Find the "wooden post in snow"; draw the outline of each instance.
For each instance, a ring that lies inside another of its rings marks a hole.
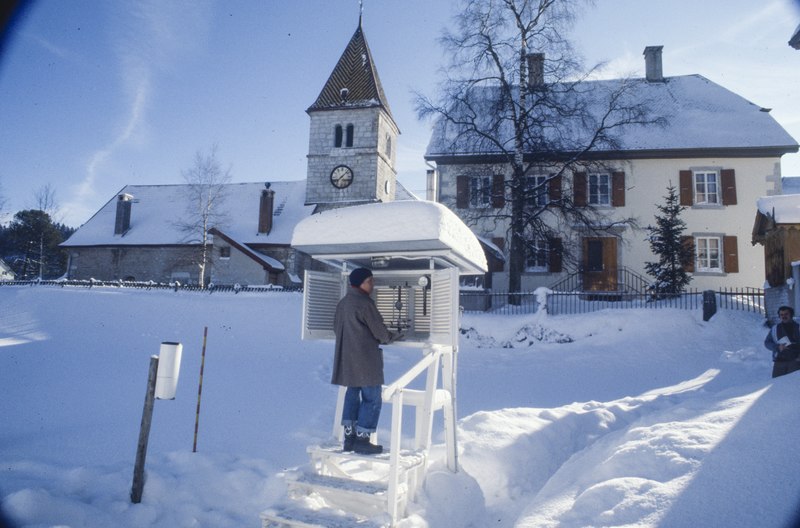
[[[194,430],[193,453],[197,451],[197,442],[199,423],[200,406],[201,402],[202,388],[204,365],[207,337],[207,325],[204,329],[203,346],[202,345],[201,363],[199,379],[198,392],[196,411],[195,429]]]
[[[133,476],[133,483],[131,493],[131,502],[137,504],[141,502],[145,478],[144,471],[145,462],[154,404],[158,365],[159,360],[158,356],[151,356],[150,363],[147,389],[140,429],[140,433]]]

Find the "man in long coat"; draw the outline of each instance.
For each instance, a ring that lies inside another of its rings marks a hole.
[[[336,340],[332,377],[333,384],[347,387],[342,417],[345,435],[344,450],[365,454],[382,453],[382,446],[370,443],[370,435],[377,429],[382,403],[382,386],[384,382],[383,354],[378,345],[388,343],[398,338],[398,334],[394,334],[386,328],[383,319],[370,295],[374,286],[372,272],[365,268],[356,268],[349,276],[350,287],[347,293],[338,303],[334,319],[334,328]]]

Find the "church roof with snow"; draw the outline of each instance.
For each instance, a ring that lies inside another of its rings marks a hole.
[[[368,45],[362,27],[360,20],[359,25],[316,100],[307,110],[307,112],[358,107],[382,107],[391,117],[391,112],[383,89]]]
[[[128,185],[123,188],[69,238],[61,246],[68,247],[95,246],[156,246],[188,244],[193,242],[190,235],[178,226],[187,222],[188,195],[188,184],[168,185]],[[271,182],[269,188],[275,192],[272,230],[268,234],[258,233],[260,197],[265,187],[265,182],[226,184],[225,197],[217,213],[220,219],[213,227],[238,243],[252,245],[289,245],[294,227],[300,221],[313,213],[314,205],[305,205],[306,180],[280,182]],[[129,229],[122,235],[114,234],[118,195],[128,195],[132,197]]]
[[[181,223],[186,223],[189,200],[188,184],[165,184],[161,185],[127,185],[117,193],[67,240],[60,245],[67,247],[108,246],[166,246],[196,243],[188,233],[180,228]],[[262,182],[248,183],[230,183],[225,185],[225,198],[214,215],[220,219],[211,226],[226,239],[250,246],[267,245],[289,246],[296,224],[314,213],[316,205],[305,205],[306,179],[294,181],[270,182],[269,189],[275,192],[272,228],[268,234],[258,232],[260,199],[266,184]],[[122,235],[114,234],[118,199],[119,195],[129,195],[131,199],[130,228]],[[417,201],[416,197],[397,182],[396,201]]]

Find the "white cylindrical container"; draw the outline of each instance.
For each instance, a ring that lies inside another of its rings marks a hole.
[[[157,377],[155,391],[155,398],[160,399],[174,399],[177,387],[182,353],[182,344],[173,342],[162,342],[160,348],[159,360],[157,372]]]

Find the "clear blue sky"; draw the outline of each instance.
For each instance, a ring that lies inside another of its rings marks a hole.
[[[78,227],[126,184],[180,183],[195,154],[217,143],[222,164],[230,167],[234,181],[279,181],[305,178],[309,120],[304,110],[312,104],[358,24],[359,0],[167,0],[37,0],[10,29],[0,61],[0,193],[6,200],[1,219],[35,205],[34,192],[51,183],[60,209],[56,219]],[[574,32],[577,47],[589,64],[608,60],[608,76],[631,73],[642,77],[645,45],[664,45],[664,75],[700,74],[771,110],[774,117],[800,141],[800,53],[786,44],[800,21],[800,3],[796,0],[599,0],[584,10]],[[392,111],[399,128],[398,164],[399,180],[412,190],[424,189],[424,152],[430,125],[416,120],[411,90],[432,94],[443,59],[436,36],[450,20],[455,0],[364,0],[364,30]],[[783,175],[800,175],[800,155],[784,156]]]

